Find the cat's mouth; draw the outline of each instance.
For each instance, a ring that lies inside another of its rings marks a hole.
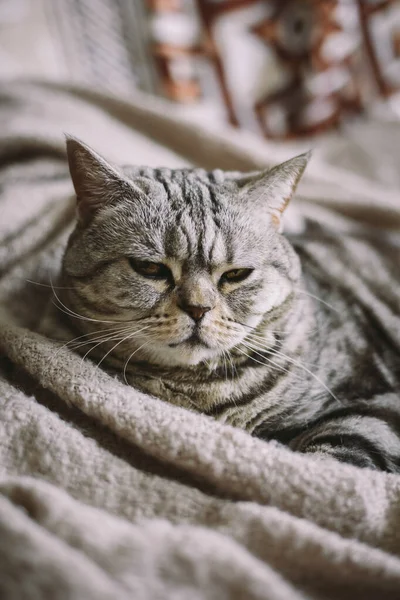
[[[194,331],[190,336],[179,342],[175,343],[168,344],[169,347],[174,348],[185,344],[191,347],[196,347],[200,346],[208,348],[210,347],[200,336],[198,332],[199,331]]]

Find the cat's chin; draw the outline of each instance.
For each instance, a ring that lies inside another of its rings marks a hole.
[[[152,362],[166,366],[186,366],[188,367],[195,366],[205,361],[214,360],[218,357],[220,350],[210,348],[203,345],[194,345],[183,342],[177,345],[161,347],[151,348],[148,349],[149,358]]]

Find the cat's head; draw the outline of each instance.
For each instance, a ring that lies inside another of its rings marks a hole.
[[[172,170],[113,166],[84,144],[73,138],[68,138],[67,145],[70,171],[77,197],[78,224],[70,239],[64,259],[63,273],[73,291],[68,297],[69,307],[104,330],[104,323],[122,322],[127,325],[125,347],[155,364],[171,365],[193,365],[220,357],[226,351],[236,346],[268,315],[273,315],[291,294],[300,272],[297,256],[281,232],[282,214],[307,164],[310,154],[304,154],[268,171],[246,175],[216,171],[208,173],[200,169]]]

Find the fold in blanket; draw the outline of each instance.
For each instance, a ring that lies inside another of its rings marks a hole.
[[[176,167],[185,164],[246,170],[278,162],[292,152],[267,145],[245,134],[216,133],[180,116],[172,106],[139,96],[131,103],[84,90],[39,83],[12,83],[0,91],[0,451],[0,597],[9,600],[28,598],[118,598],[223,599],[400,598],[400,477],[343,465],[333,460],[298,455],[200,415],[167,404],[128,387],[48,337],[36,333],[53,293],[62,251],[74,219],[74,200],[66,162],[63,131],[81,137],[112,161]],[[371,157],[349,138],[346,142],[355,158],[354,174],[323,159],[324,150],[315,160],[288,217],[288,227],[297,228],[310,210],[342,231],[360,227],[363,221],[400,230],[400,210],[396,192],[368,169],[368,178],[362,172]],[[332,140],[331,156],[345,143],[344,139]],[[358,139],[368,139],[368,129],[358,129]]]

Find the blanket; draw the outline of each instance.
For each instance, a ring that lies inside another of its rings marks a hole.
[[[38,599],[109,599],[233,600],[368,599],[400,597],[400,477],[293,453],[278,445],[255,439],[242,431],[145,395],[112,377],[39,330],[49,302],[55,301],[57,274],[66,240],[74,221],[75,202],[67,168],[63,132],[80,137],[113,162],[171,166],[194,164],[201,167],[247,170],[271,165],[291,156],[298,148],[270,144],[247,134],[217,129],[213,123],[199,123],[163,101],[142,96],[123,100],[81,88],[41,82],[11,82],[0,88],[0,597],[5,600]],[[317,215],[342,231],[363,227],[383,229],[397,244],[400,221],[395,123],[356,125],[344,135],[322,140],[288,215],[287,228],[299,228],[306,214]]]

